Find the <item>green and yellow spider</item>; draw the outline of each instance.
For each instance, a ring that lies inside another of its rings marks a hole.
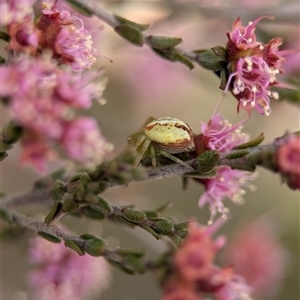
[[[145,125],[137,132],[132,134],[128,139],[129,144],[134,144],[138,153],[133,166],[138,166],[141,160],[146,157],[151,157],[153,167],[156,167],[156,156],[162,155],[177,163],[183,164],[193,170],[195,170],[178,158],[171,154],[174,154],[193,151],[195,148],[192,130],[186,123],[178,119],[171,117],[163,117],[156,119],[152,117],[148,119]]]

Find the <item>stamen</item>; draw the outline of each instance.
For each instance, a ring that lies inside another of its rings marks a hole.
[[[276,100],[280,99],[279,98],[279,96],[278,92],[272,92],[272,97]]]

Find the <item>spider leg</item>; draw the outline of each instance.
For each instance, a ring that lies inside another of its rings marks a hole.
[[[175,162],[183,165],[187,167],[194,172],[195,172],[195,169],[184,162],[178,158],[162,150],[160,150],[160,154],[166,157]]]
[[[155,148],[152,146],[150,146],[150,155],[152,162],[153,169],[154,168],[156,168],[156,159]]]
[[[142,158],[143,158],[151,143],[151,140],[145,137],[143,140],[143,142],[139,144],[139,146],[137,148],[138,155],[137,156],[134,163],[134,167],[137,167],[139,164]]]

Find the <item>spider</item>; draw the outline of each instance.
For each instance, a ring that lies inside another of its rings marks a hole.
[[[163,117],[156,119],[152,117],[146,121],[144,126],[137,132],[132,134],[128,139],[129,144],[134,144],[138,153],[133,166],[137,167],[142,159],[146,157],[151,157],[153,167],[156,168],[156,155],[162,155],[177,163],[187,166],[190,169],[194,171],[192,167],[188,165],[178,158],[171,154],[174,154],[193,151],[195,148],[192,130],[186,123],[178,119],[171,117]]]

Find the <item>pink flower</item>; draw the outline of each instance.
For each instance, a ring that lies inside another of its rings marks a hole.
[[[22,160],[28,162],[32,162],[39,170],[43,169],[41,160],[51,156],[47,155],[50,146],[62,144],[71,157],[83,161],[94,161],[98,162],[102,161],[104,155],[109,149],[109,145],[95,127],[96,121],[81,122],[73,121],[75,108],[89,108],[92,103],[92,99],[96,97],[100,97],[105,85],[101,84],[95,85],[92,81],[95,77],[97,73],[85,74],[73,73],[68,70],[61,71],[57,66],[49,57],[45,56],[30,57],[25,55],[21,55],[16,59],[12,61],[10,65],[0,67],[1,75],[0,96],[6,98],[8,107],[14,122],[21,126],[26,133],[32,136],[23,143],[24,151]],[[74,126],[79,130],[75,139],[74,137]],[[75,143],[75,147],[72,151],[69,140]],[[84,144],[78,145],[79,142],[88,142],[84,151]],[[91,131],[87,134],[81,131],[87,128]],[[38,149],[42,152],[38,155]],[[34,145],[39,145],[36,149]],[[92,141],[93,137],[97,140]],[[91,155],[95,155],[94,159]]]
[[[243,108],[250,115],[253,109],[257,110],[261,114],[268,116],[271,112],[270,103],[270,98],[278,99],[278,93],[270,90],[272,86],[277,85],[276,76],[282,72],[281,68],[284,62],[284,56],[290,54],[286,51],[279,51],[278,47],[282,44],[281,39],[277,38],[272,39],[267,45],[257,41],[256,35],[254,33],[255,27],[262,18],[268,18],[272,19],[272,17],[263,16],[250,23],[245,28],[238,17],[233,26],[233,30],[227,34],[228,38],[226,49],[227,50],[230,69],[230,73],[225,91],[230,90],[238,101],[238,111]]]
[[[286,269],[287,257],[288,257],[287,252],[279,242],[274,226],[269,220],[260,220],[246,226],[240,226],[232,241],[226,250],[225,261],[233,265],[235,272],[243,276],[247,282],[253,289],[253,293],[263,299],[270,297],[274,297],[284,277]]]
[[[96,121],[93,119],[86,117],[80,117],[68,123],[65,129],[61,142],[64,149],[70,158],[72,158],[85,164],[94,164],[101,163],[103,159],[107,152],[112,150],[113,146],[105,140],[100,131]]]
[[[21,144],[22,148],[21,157],[21,163],[26,163],[31,165],[35,167],[39,172],[44,173],[47,169],[47,163],[57,160],[57,154],[48,144],[46,139],[40,135],[36,135],[34,132],[27,132],[22,139]]]
[[[164,286],[164,299],[168,300],[197,299],[197,295],[202,299],[201,295],[213,294],[217,300],[250,300],[251,289],[245,282],[241,276],[234,274],[232,266],[228,266],[221,268],[217,266],[213,263],[218,251],[225,245],[225,239],[222,235],[213,241],[212,235],[224,222],[220,219],[211,226],[199,226],[193,222],[190,223],[189,234],[180,247],[175,253],[173,257],[173,272],[167,280]],[[186,299],[184,294],[186,292]]]
[[[28,16],[32,16],[33,14],[33,9],[32,7],[36,0],[1,0],[0,7],[1,18],[0,19],[0,26],[4,26],[8,25],[13,22],[20,23]]]
[[[201,122],[201,132],[204,137],[204,141],[207,148],[211,150],[216,150],[221,153],[225,153],[231,150],[236,146],[243,143],[247,142],[249,139],[249,135],[241,132],[242,127],[242,123],[240,123],[233,125],[228,122],[224,117],[219,114],[215,114],[209,121],[209,123]]]
[[[10,23],[8,27],[8,33],[10,36],[10,40],[7,49],[12,50],[18,52],[23,52],[31,54],[35,54],[38,48],[39,44],[39,39],[40,33],[35,27],[31,16],[27,16],[19,23]]]
[[[225,166],[223,167],[219,167],[215,170],[216,174],[214,178],[208,179],[202,181],[205,186],[205,191],[201,196],[198,203],[201,208],[206,204],[209,204],[211,214],[210,219],[208,223],[211,224],[218,212],[221,214],[223,218],[226,218],[229,212],[228,208],[224,206],[223,201],[227,198],[231,200],[232,202],[240,204],[244,202],[244,198],[243,197],[246,192],[245,188],[252,190],[255,188],[247,181],[253,180],[257,175],[243,171],[230,169],[232,168]]]
[[[55,8],[55,3],[44,3],[43,15],[37,20],[37,27],[42,33],[40,41],[40,45],[44,48],[52,50],[55,58],[62,64],[69,64],[73,70],[79,72],[89,68],[96,62],[96,57],[94,56],[98,51],[92,46],[93,44],[92,37],[84,27],[82,20],[76,16],[72,16],[69,11],[64,10],[60,11]]]
[[[179,278],[170,278],[166,284],[165,285],[163,291],[163,295],[162,300],[201,300],[202,298],[197,291],[194,290],[193,286],[186,282],[182,282]]]
[[[109,286],[111,276],[110,269],[106,261],[100,257],[95,258],[88,255],[80,256],[77,253],[61,244],[57,244],[51,243],[37,236],[32,242],[29,251],[29,255],[30,261],[37,267],[29,272],[28,278],[34,294],[35,299],[44,300],[64,300],[69,299],[78,300],[87,299],[92,295],[96,293],[98,294]]]
[[[293,189],[300,189],[300,137],[297,135],[289,135],[282,145],[279,146],[276,152],[276,158],[279,169],[281,173],[286,179],[289,186]]]
[[[238,275],[233,275],[231,279],[224,284],[224,285],[221,289],[220,288],[216,294],[216,299],[219,300],[253,300],[250,296],[252,292],[252,288],[248,285],[243,277]]]
[[[95,76],[74,74],[66,70],[63,72],[46,56],[36,57],[21,56],[8,66],[1,66],[2,78],[2,83],[0,93],[1,97],[9,97],[9,106],[14,120],[24,127],[45,135],[53,139],[58,140],[61,138],[65,121],[69,119],[68,115],[72,107],[77,108],[89,108],[92,103],[92,98],[95,97],[99,88],[89,83],[89,80]]]
[[[239,53],[237,49],[244,50],[249,50],[249,48],[252,52],[256,47],[260,47],[261,43],[257,41],[255,33],[255,28],[258,23],[263,19],[265,18],[274,19],[273,17],[266,16],[262,16],[251,22],[249,22],[247,26],[243,26],[240,18],[239,18],[233,23],[232,30],[231,32],[227,32],[227,36],[229,40],[227,46],[228,51],[231,52],[237,51],[235,52]]]
[[[202,207],[206,204],[210,205],[211,216],[209,222],[211,225],[217,213],[221,213],[224,218],[228,215],[229,211],[224,205],[223,202],[226,197],[237,203],[242,203],[245,192],[244,188],[255,188],[247,181],[255,179],[255,175],[244,171],[234,170],[227,166],[223,166],[215,169],[216,174],[213,178],[200,180],[196,180],[205,185],[205,190],[198,202],[200,207]],[[206,150],[216,150],[221,153],[226,153],[230,151],[238,145],[247,142],[249,139],[249,135],[241,132],[242,125],[247,119],[232,126],[223,116],[216,114],[207,122],[209,123],[201,122],[201,128],[202,134],[195,138],[196,151],[197,155]]]
[[[174,261],[174,266],[176,267],[177,271],[184,280],[185,281],[190,282],[198,280],[201,280],[210,274],[211,266],[212,263],[218,250],[224,245],[225,241],[223,237],[221,237],[214,242],[211,236],[214,231],[216,231],[220,224],[216,223],[211,227],[202,226],[198,226],[192,222],[189,229],[189,233],[187,237],[184,241],[181,247],[175,254],[173,259]]]

